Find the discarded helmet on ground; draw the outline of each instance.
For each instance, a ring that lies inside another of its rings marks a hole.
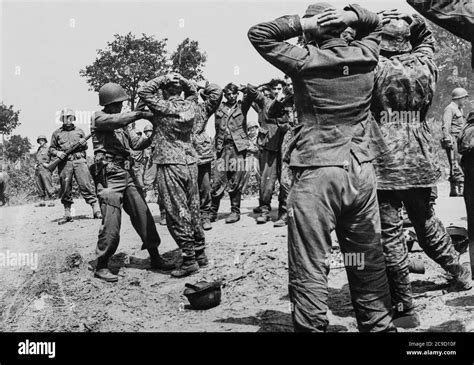
[[[103,106],[117,102],[125,101],[129,99],[129,97],[123,88],[119,84],[113,83],[107,83],[99,89],[99,105]]]
[[[466,97],[470,96],[469,95],[466,89],[462,88],[455,88],[452,92],[452,98],[453,100],[460,99]]]
[[[221,282],[214,282],[210,283],[205,281],[202,281],[195,284],[185,283],[186,288],[184,294],[188,299],[190,304],[193,309],[203,310],[212,308],[220,304],[221,296]]]
[[[41,139],[45,140],[46,144],[48,142],[47,137],[44,135],[40,135],[39,137],[38,135],[37,142],[38,144]]]
[[[454,248],[461,254],[465,253],[466,252],[469,245],[468,233],[466,229],[462,227],[452,226],[450,226],[446,228],[447,233],[449,234],[452,240]]]

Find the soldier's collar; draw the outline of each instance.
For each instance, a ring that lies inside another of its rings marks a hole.
[[[344,39],[340,38],[333,38],[322,42],[321,46],[320,44],[320,49],[326,49],[338,46],[347,46],[348,44]]]

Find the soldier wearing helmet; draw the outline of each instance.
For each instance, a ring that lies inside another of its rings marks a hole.
[[[151,257],[151,269],[170,270],[175,266],[163,260],[159,254],[158,248],[160,241],[153,217],[139,188],[133,167],[132,151],[140,151],[148,147],[151,142],[151,138],[140,137],[130,125],[140,119],[152,119],[153,115],[149,112],[139,111],[122,112],[123,102],[130,98],[119,84],[107,83],[99,89],[99,102],[103,109],[94,113],[91,123],[91,128],[94,132],[93,138],[94,156],[94,177],[96,184],[103,217],[101,228],[99,232],[96,251],[97,257],[97,265],[93,276],[109,282],[116,282],[119,278],[107,268],[109,260],[116,251],[119,245],[122,207],[130,217],[132,224],[142,241],[141,249],[147,249]]]
[[[72,182],[74,177],[79,187],[80,192],[87,204],[91,205],[94,219],[100,219],[101,217],[96,195],[91,181],[91,177],[87,163],[86,156],[87,144],[84,131],[73,124],[76,119],[74,110],[69,109],[63,109],[60,115],[60,119],[63,124],[60,128],[53,132],[49,149],[50,155],[63,160],[58,166],[58,170],[60,181],[60,191],[59,195],[65,210],[64,219],[58,223],[70,222],[73,220],[71,214],[71,207],[73,203],[72,192]],[[66,151],[79,143],[82,145],[76,152],[66,156]]]
[[[442,127],[443,137],[441,142],[444,149],[446,150],[450,167],[450,175],[449,179],[451,187],[450,196],[453,197],[463,196],[464,175],[460,165],[460,159],[461,157],[458,152],[457,143],[457,139],[466,122],[463,112],[464,107],[468,101],[468,92],[463,88],[455,88],[452,93],[452,101],[445,109],[443,115]]]
[[[48,204],[49,208],[54,206],[53,198],[54,194],[54,190],[52,180],[52,175],[51,171],[43,166],[43,164],[47,164],[50,162],[51,158],[47,144],[47,138],[45,135],[41,135],[36,139],[39,146],[36,153],[36,169],[35,173],[36,177],[36,184],[39,196],[41,198],[41,202],[36,206],[41,207],[46,206],[46,200],[49,200]]]
[[[403,326],[416,327],[420,323],[415,308],[409,277],[408,255],[403,234],[403,220],[400,215],[404,206],[417,234],[421,248],[455,278],[455,283],[467,291],[471,285],[465,270],[459,262],[459,256],[441,221],[436,217],[432,204],[431,194],[441,174],[437,161],[434,139],[431,133],[426,117],[434,96],[438,77],[438,69],[434,61],[435,40],[424,19],[417,15],[404,15],[395,10],[382,12],[381,19],[385,24],[382,30],[381,53],[375,73],[375,83],[371,107],[374,116],[381,128],[390,152],[377,159],[374,163],[377,179],[382,232],[382,240],[394,311],[394,324],[403,323]]]

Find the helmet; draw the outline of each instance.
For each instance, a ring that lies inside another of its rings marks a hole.
[[[146,132],[150,132],[148,131],[152,132],[153,130],[153,126],[149,124],[148,124],[144,127],[143,131],[144,133]]]
[[[324,11],[333,7],[331,4],[322,2],[318,2],[320,3],[310,4],[308,7],[303,17],[304,18],[312,17],[316,15],[318,15],[324,12]]]
[[[462,88],[455,88],[452,92],[452,98],[453,100],[460,99],[466,97],[470,96],[469,95],[466,89]]]
[[[42,139],[46,141],[46,143],[48,142],[47,137],[44,135],[40,135],[39,137],[38,135],[37,142],[38,144],[41,139]]]
[[[128,100],[129,97],[123,88],[119,85],[115,83],[107,83],[99,89],[99,105],[104,106],[113,103]]]
[[[212,308],[220,304],[221,296],[221,286],[220,282],[209,283],[205,281],[201,281],[193,285],[191,284],[185,284],[186,288],[184,294],[189,301],[193,309],[207,309]]]
[[[411,32],[409,24],[405,20],[401,19],[392,19],[389,23],[385,24],[382,30],[382,39],[380,47],[382,50],[390,52],[404,52],[402,53],[410,52],[412,48],[410,41]]]
[[[467,251],[468,245],[469,247],[468,233],[466,229],[462,227],[452,226],[450,226],[445,229],[451,238],[453,242],[454,248],[461,254],[462,254]]]
[[[64,117],[73,116],[74,116],[74,120],[76,118],[75,113],[72,109],[66,108],[61,111],[60,120],[63,120]]]

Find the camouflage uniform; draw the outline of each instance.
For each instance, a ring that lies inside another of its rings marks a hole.
[[[145,196],[144,186],[145,158],[145,153],[144,149],[139,151],[131,151],[131,156],[133,160],[133,168],[136,179],[136,185],[142,195]]]
[[[122,207],[130,217],[133,226],[142,241],[142,249],[152,249],[158,247],[160,243],[160,238],[156,229],[154,219],[136,183],[137,179],[132,166],[131,150],[139,150],[148,147],[151,140],[138,136],[134,130],[126,127],[117,128],[118,123],[131,122],[141,118],[139,112],[128,112],[116,114],[108,114],[102,111],[98,111],[93,115],[91,129],[94,133],[93,142],[95,156],[94,160],[98,168],[96,178],[97,189],[101,207],[102,217],[102,222],[98,237],[96,252],[98,259],[97,269],[106,268],[109,260],[117,250],[120,239],[120,234]]]
[[[192,145],[192,132],[197,110],[197,98],[195,88],[190,84],[186,85],[186,91],[188,98],[184,99],[180,96],[174,96],[164,101],[162,93],[157,92],[166,84],[166,77],[159,77],[148,82],[140,88],[138,94],[143,101],[155,115],[153,124],[155,125],[155,148],[153,156],[153,163],[157,165],[157,175],[158,187],[166,212],[167,227],[177,244],[181,248],[184,260],[189,263],[196,263],[196,256],[205,251],[205,238],[200,219],[199,203],[197,155]]]
[[[195,123],[193,129],[193,145],[198,156],[198,184],[200,200],[200,208],[201,218],[204,222],[210,220],[211,208],[211,164],[214,159],[214,151],[211,138],[206,132],[207,123],[210,117],[215,113],[221,102],[223,94],[221,89],[218,85],[210,84],[204,89],[203,94],[204,102],[199,104],[197,110]]]
[[[60,191],[61,203],[67,208],[73,204],[72,193],[72,178],[74,176],[79,187],[80,192],[87,203],[93,206],[97,204],[97,198],[91,181],[92,179],[87,165],[86,156],[87,144],[76,152],[68,156],[66,160],[62,161],[58,166],[58,170],[60,181]],[[78,143],[80,139],[85,137],[83,130],[74,126],[70,130],[66,130],[62,126],[54,132],[51,138],[51,142],[49,151],[51,156],[57,156],[57,152],[61,151],[65,151]]]
[[[448,160],[452,166],[450,166],[450,181],[452,185],[462,185],[464,181],[464,175],[460,166],[461,160],[461,155],[458,153],[457,140],[462,130],[466,123],[462,110],[452,101],[445,109],[443,115],[442,131],[444,140],[450,140],[452,143],[452,147],[446,149],[448,156]],[[452,150],[454,153],[454,158],[451,162],[450,156]]]
[[[401,213],[404,206],[417,234],[420,245],[428,256],[452,273],[456,272],[459,259],[450,238],[441,222],[435,215],[431,198],[432,191],[441,175],[437,162],[435,142],[425,118],[434,96],[438,74],[438,70],[434,62],[434,38],[421,17],[415,15],[411,30],[404,21],[407,31],[411,36],[410,42],[413,48],[411,52],[406,52],[387,58],[381,55],[376,71],[375,84],[371,108],[389,147],[389,151],[374,163],[378,181],[378,194],[380,209],[382,232],[382,239],[393,303],[397,315],[413,315],[414,311],[408,265],[408,251],[405,243]]]
[[[49,153],[49,149],[47,145],[39,146],[36,155],[36,168],[35,172],[36,178],[36,184],[39,195],[42,198],[47,198],[52,199],[54,194],[54,190],[52,180],[52,175],[51,171],[44,167],[43,164],[49,164],[51,159]]]

